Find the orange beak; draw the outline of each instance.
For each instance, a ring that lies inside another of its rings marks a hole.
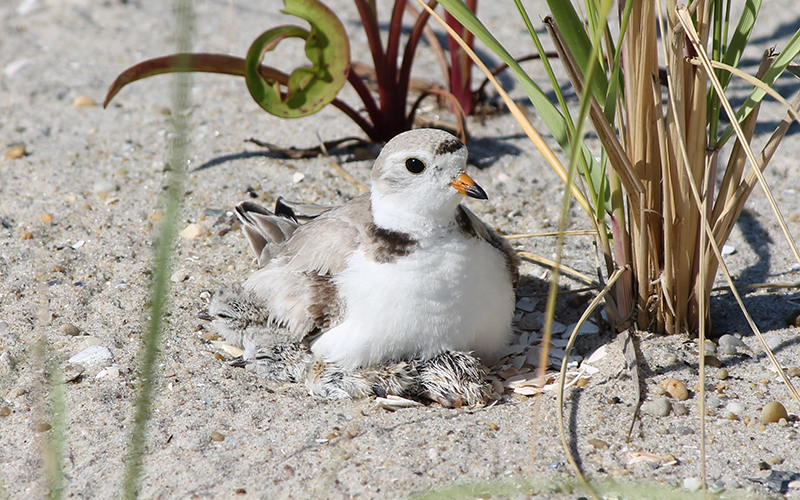
[[[448,183],[460,193],[473,198],[486,200],[488,197],[484,190],[470,177],[465,173],[461,173],[456,179],[455,181]]]

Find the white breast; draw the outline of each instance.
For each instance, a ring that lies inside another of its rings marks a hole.
[[[350,257],[347,269],[335,279],[347,306],[344,321],[321,336],[312,347],[313,352],[327,361],[338,363],[349,370],[356,367],[415,356],[429,358],[446,350],[472,351],[483,358],[490,358],[507,343],[514,306],[513,289],[502,253],[483,240],[466,236],[454,229],[439,238],[428,240],[409,255],[401,257],[390,263],[377,263],[358,251]]]

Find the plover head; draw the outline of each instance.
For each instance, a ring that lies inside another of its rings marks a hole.
[[[465,172],[468,149],[453,135],[437,129],[417,129],[400,134],[387,143],[373,166],[371,197],[375,223],[383,228],[410,231],[433,224],[440,225],[452,220],[455,210],[463,195],[479,199],[487,199],[486,193]]]

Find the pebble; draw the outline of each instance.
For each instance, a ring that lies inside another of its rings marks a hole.
[[[222,434],[216,431],[215,431],[210,434],[210,439],[213,441],[220,442],[224,440],[225,436]]]
[[[720,480],[719,480],[708,486],[708,491],[713,494],[719,494],[725,491],[725,485],[724,481]]]
[[[184,269],[180,269],[176,271],[170,276],[170,278],[171,282],[175,283],[179,283],[185,281],[189,276],[188,272]]]
[[[41,222],[46,223],[51,223],[53,219],[53,218],[52,214],[48,213],[44,213],[41,217]]]
[[[668,393],[667,392],[662,386],[654,386],[650,389],[649,393],[655,396],[662,396]]]
[[[762,423],[772,423],[777,422],[781,419],[788,419],[788,415],[784,406],[779,402],[774,401],[765,405],[762,411],[760,419]]]
[[[675,429],[674,433],[677,435],[682,436],[694,434],[695,432],[692,428],[684,426],[680,426]]]
[[[67,363],[81,363],[89,365],[96,364],[110,364],[113,360],[113,355],[109,349],[103,346],[93,345],[83,350],[69,359]]]
[[[37,432],[46,432],[50,430],[52,428],[50,424],[46,423],[39,423],[41,424],[37,424],[36,429]]]
[[[787,321],[787,325],[789,326],[796,327],[800,327],[800,310],[795,310],[788,316]]]
[[[105,199],[109,197],[109,194],[115,192],[119,187],[113,182],[105,180],[97,181],[93,186],[93,191],[96,195],[102,199]]]
[[[787,377],[800,377],[800,367],[791,367],[786,370]]]
[[[673,403],[672,405],[672,409],[673,413],[677,416],[683,416],[688,415],[689,411],[687,407],[684,403]]]
[[[734,401],[727,403],[726,407],[726,411],[727,410],[735,415],[740,415],[744,412],[745,408],[744,405],[738,402]]]
[[[21,158],[26,155],[26,151],[25,146],[21,145],[14,145],[7,150],[4,155],[4,160],[6,161],[13,160]]]
[[[89,97],[84,95],[82,95],[75,98],[72,104],[77,107],[82,107],[95,106],[95,101]]]
[[[710,408],[716,408],[720,406],[721,406],[722,402],[719,398],[713,397],[709,397],[706,401],[706,406]]]
[[[719,351],[719,353],[724,355],[731,356],[736,355],[737,353],[737,348],[734,346],[728,345],[724,345],[726,346],[720,346]]]
[[[182,238],[189,239],[193,239],[203,235],[204,231],[203,227],[198,224],[194,223],[190,224],[179,233]]]
[[[660,385],[671,397],[679,401],[683,401],[688,399],[688,391],[684,383],[677,379],[673,378],[668,378],[661,382]]]
[[[719,380],[725,380],[728,378],[729,374],[727,370],[728,369],[722,368],[715,373],[715,378]]]
[[[721,361],[715,356],[711,355],[707,355],[704,357],[705,365],[708,366],[714,367],[718,368],[722,366]]]
[[[600,439],[596,438],[592,438],[587,440],[588,444],[599,450],[608,449],[610,445],[606,442]]]
[[[33,238],[33,234],[30,232],[28,231],[26,231],[21,234],[21,239],[24,240],[29,240]]]
[[[688,490],[692,492],[698,491],[702,486],[702,480],[697,477],[686,477],[683,482],[683,487]]]
[[[726,334],[719,338],[718,342],[719,346],[745,347],[746,345],[742,340],[730,334]]]
[[[779,336],[770,336],[766,341],[767,346],[772,350],[776,349],[780,346],[782,342],[782,338]]]
[[[70,323],[66,323],[61,325],[61,330],[64,335],[72,336],[76,336],[80,335],[81,331],[78,327]]]
[[[5,417],[9,416],[12,412],[10,408],[7,406],[2,406],[4,407],[0,408],[0,416]]]
[[[678,358],[675,354],[671,353],[667,354],[664,358],[664,364],[667,365],[671,365],[677,363],[678,359]]]
[[[723,245],[723,246],[721,250],[721,255],[731,255],[735,253],[736,252],[736,248],[732,246],[728,245]]]
[[[661,416],[661,417],[669,415],[671,408],[671,403],[667,397],[661,397],[647,402],[642,405],[641,410],[644,413],[655,416]]]
[[[102,344],[102,342],[99,338],[91,336],[88,336],[83,338],[83,340],[80,345],[85,348],[91,347],[94,346],[98,346]]]
[[[82,375],[86,368],[82,365],[77,363],[70,363],[65,366],[63,370],[64,378],[65,382],[71,382],[77,379]]]
[[[305,174],[304,174],[300,172],[295,172],[292,178],[292,182],[296,184],[300,182],[305,178]]]

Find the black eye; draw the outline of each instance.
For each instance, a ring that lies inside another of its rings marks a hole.
[[[405,161],[405,165],[408,171],[414,174],[419,174],[425,169],[425,165],[422,161],[417,158],[411,157],[413,158],[409,158]]]

